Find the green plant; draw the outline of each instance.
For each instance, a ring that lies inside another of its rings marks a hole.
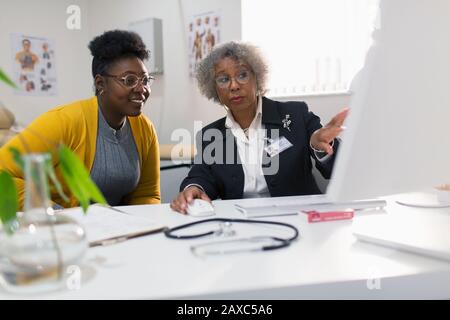
[[[7,76],[5,72],[0,68],[0,80],[4,82],[10,86],[14,88],[17,88],[16,84]]]
[[[84,212],[86,212],[91,201],[106,205],[108,205],[104,197],[98,188],[92,180],[88,172],[81,161],[68,147],[63,144],[57,144],[51,152],[55,152],[58,157],[62,176],[70,191],[79,202]],[[0,169],[0,220],[6,231],[10,233],[14,232],[15,221],[17,220],[17,212],[19,208],[18,192],[12,176],[9,172]],[[64,194],[61,184],[56,177],[52,164],[49,161],[46,167],[46,175],[63,200],[67,201],[68,197]],[[11,148],[9,150],[12,154],[15,162],[23,172],[24,166],[22,156],[17,149]],[[0,68],[0,80],[12,87],[16,86]],[[30,151],[25,141],[21,140],[28,153]]]

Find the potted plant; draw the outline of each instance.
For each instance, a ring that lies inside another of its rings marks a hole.
[[[23,155],[16,149],[10,148],[14,161],[24,174],[25,188],[25,198],[23,211],[19,212],[19,197],[14,179],[8,171],[4,170],[0,158],[0,284],[11,291],[20,292],[37,292],[59,287],[65,283],[65,268],[79,262],[87,248],[87,242],[84,230],[77,222],[61,214],[56,214],[52,207],[49,195],[49,181],[63,199],[67,199],[51,161],[52,156],[58,158],[60,173],[68,189],[79,202],[85,213],[91,202],[107,205],[105,198],[90,177],[88,172],[78,157],[68,148],[64,144],[57,143],[46,153],[33,153],[18,132],[18,137],[22,142],[26,151]],[[16,86],[0,68],[0,80],[10,86]]]

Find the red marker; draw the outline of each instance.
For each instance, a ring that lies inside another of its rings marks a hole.
[[[345,210],[333,211],[322,211],[318,210],[306,211],[301,211],[306,214],[307,218],[308,223],[319,222],[332,221],[341,220],[345,220],[352,219],[354,215],[354,210],[352,209],[343,209]]]

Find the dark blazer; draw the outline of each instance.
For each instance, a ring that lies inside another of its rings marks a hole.
[[[267,137],[270,138],[273,133],[272,129],[278,129],[279,135],[288,139],[293,146],[272,158],[263,150],[263,171],[269,191],[271,196],[283,196],[321,194],[312,174],[312,162],[311,157],[315,158],[314,152],[310,147],[309,143],[312,133],[321,127],[320,118],[309,111],[306,102],[279,102],[263,97],[262,106],[262,123],[265,127]],[[190,184],[197,184],[202,186],[208,196],[212,199],[238,199],[243,197],[244,181],[244,173],[237,150],[235,138],[230,129],[225,128],[225,117],[205,126],[197,136],[197,154],[195,162],[187,176],[183,181],[180,187],[180,191]],[[317,168],[326,179],[330,178],[337,150],[340,142],[335,138],[334,145],[334,154],[324,162],[315,161]],[[278,170],[275,174],[269,170],[274,161],[278,161]],[[285,125],[287,119],[292,121],[289,126]],[[205,154],[212,154],[213,158],[207,158]]]

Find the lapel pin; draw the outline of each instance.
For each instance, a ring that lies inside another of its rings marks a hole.
[[[290,119],[290,114],[286,114],[285,117],[286,118],[282,120],[283,126],[285,128],[290,131],[291,131],[290,129],[290,125],[292,121]]]

